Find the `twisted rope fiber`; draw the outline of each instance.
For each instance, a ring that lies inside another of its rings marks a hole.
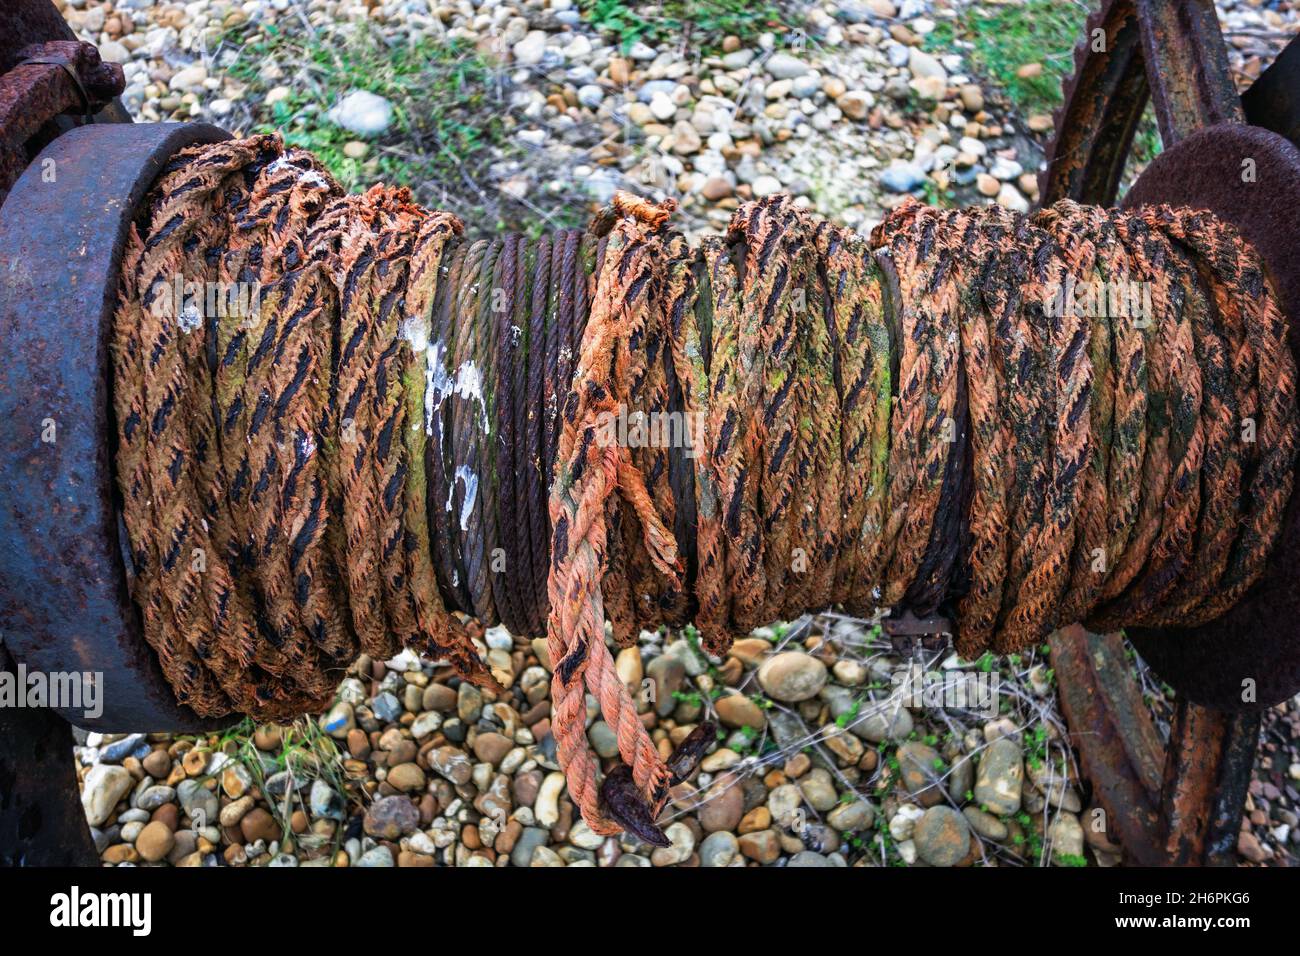
[[[743,205],[726,235],[691,248],[670,225],[671,208],[620,195],[587,231],[466,242],[454,217],[417,208],[400,188],[347,197],[310,155],[258,137],[185,150],[165,170],[129,243],[114,334],[117,470],[145,632],[179,698],[201,713],[282,717],[327,704],[340,671],[360,650],[383,657],[413,643],[476,683],[494,685],[473,640],[499,619],[517,633],[545,633],[553,672],[553,730],[572,798],[594,830],[662,839],[653,822],[686,767],[651,740],[605,642],[630,643],[639,628],[695,621],[710,653],[761,623],[837,604],[859,615],[884,607],[950,615],[962,655],[1022,649],[1061,624],[1187,626],[1215,619],[1261,574],[1290,491],[1296,448],[1295,372],[1281,315],[1256,255],[1227,224],[1189,209],[1106,210],[1063,203],[1025,218],[995,207],[942,211],[906,201],[867,239],[808,216],[784,196]],[[261,282],[261,309],[243,321],[159,305],[161,292],[178,274],[189,281]],[[1070,281],[1150,288],[1151,316],[1048,306]],[[588,691],[616,734],[623,763],[601,778],[585,737]],[[671,441],[608,440],[608,421],[653,421],[659,415],[696,425]],[[608,786],[617,779],[642,796],[630,805]]]

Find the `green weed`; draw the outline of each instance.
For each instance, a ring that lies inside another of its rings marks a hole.
[[[782,31],[787,22],[779,6],[760,0],[667,0],[661,4],[631,5],[619,0],[583,0],[580,6],[586,20],[602,32],[613,35],[625,51],[638,41],[661,45],[680,36],[692,47],[706,53],[717,53],[725,36],[735,35],[745,44],[767,30]]]

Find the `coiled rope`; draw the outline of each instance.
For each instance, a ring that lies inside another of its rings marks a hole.
[[[726,235],[693,248],[670,226],[671,209],[620,195],[588,231],[466,242],[456,218],[416,207],[402,188],[346,196],[313,157],[267,136],[186,149],[162,173],[128,246],[113,340],[118,474],[143,629],[179,699],[201,713],[281,717],[323,707],[358,651],[384,658],[406,644],[448,661],[465,680],[495,686],[473,643],[483,627],[501,621],[515,634],[546,634],[553,671],[553,729],[571,794],[593,830],[658,836],[652,822],[681,773],[651,741],[605,644],[605,621],[624,645],[642,628],[696,622],[708,651],[723,653],[734,633],[833,604],[863,615],[885,607],[951,615],[962,654],[1017,650],[1078,619],[1094,627],[1191,625],[1213,619],[1237,601],[1263,569],[1289,495],[1296,448],[1295,372],[1284,323],[1257,256],[1230,227],[1206,213],[1161,207],[1119,212],[1064,203],[1025,218],[994,207],[943,211],[905,202],[867,239],[808,216],[784,196],[743,205]],[[588,690],[617,736],[625,771],[645,804],[609,816],[584,731]],[[198,290],[256,284],[260,307],[232,317],[172,293],[178,277]],[[1149,296],[1150,311],[1123,306],[1132,290]]]

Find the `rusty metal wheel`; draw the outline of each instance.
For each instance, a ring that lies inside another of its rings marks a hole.
[[[12,425],[4,433],[0,483],[8,493],[0,512],[0,604],[6,623],[0,635],[0,671],[16,672],[16,662],[47,673],[98,673],[96,717],[83,710],[0,708],[0,865],[95,865],[98,861],[72,769],[73,724],[102,731],[209,729],[213,725],[177,702],[140,634],[137,613],[128,596],[108,444],[108,327],[116,297],[113,285],[135,209],[164,164],[183,146],[226,138],[230,134],[203,124],[133,124],[119,106],[88,120],[59,112],[75,101],[67,79],[73,67],[94,71],[100,63],[92,48],[59,38],[68,28],[38,3],[25,1],[17,7],[16,30],[0,40],[0,71],[15,49],[59,52],[70,64],[37,62],[0,75],[0,260],[7,264],[0,285],[0,337],[15,351],[0,373],[0,415]],[[51,191],[34,159],[38,151],[62,176],[63,189]],[[59,440],[42,448],[33,428],[45,418],[58,423]]]
[[[1078,625],[1057,632],[1050,642],[1071,737],[1104,815],[1084,825],[1102,825],[1124,849],[1126,860],[1142,865],[1231,864],[1259,734],[1261,709],[1294,695],[1300,682],[1300,606],[1290,574],[1300,556],[1300,514],[1293,499],[1284,519],[1284,535],[1265,577],[1233,611],[1209,625],[1183,632],[1135,631],[1127,635],[1149,665],[1175,690],[1176,701],[1167,739],[1162,739],[1138,688],[1123,636],[1091,634]],[[1292,320],[1291,349],[1299,354],[1295,323],[1300,314],[1294,226],[1279,219],[1295,209],[1300,153],[1293,141],[1300,127],[1299,40],[1293,42],[1246,94],[1239,96],[1230,75],[1226,48],[1212,0],[1110,0],[1088,19],[1039,183],[1042,204],[1068,199],[1106,206],[1115,202],[1135,133],[1148,100],[1154,108],[1165,152],[1150,165],[1126,198],[1126,204],[1165,202],[1208,208],[1234,223],[1259,247]],[[1238,169],[1244,158],[1268,166],[1268,188],[1244,189]]]

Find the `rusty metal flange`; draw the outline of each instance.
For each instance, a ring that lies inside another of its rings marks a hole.
[[[230,138],[227,132],[206,124],[112,124],[77,127],[50,143],[15,184],[0,211],[0,374],[0,571],[0,637],[13,656],[31,671],[99,673],[102,714],[89,718],[83,709],[62,711],[71,722],[103,731],[196,730],[208,724],[178,704],[141,632],[137,610],[129,598],[113,467],[109,333],[127,230],[139,203],[167,160],[185,146]]]
[[[1300,691],[1300,590],[1295,579],[1300,566],[1300,493],[1293,493],[1284,516],[1282,533],[1263,577],[1232,610],[1214,622],[1193,629],[1158,631],[1132,628],[1126,632],[1146,662],[1181,695],[1202,706],[1233,712],[1257,710],[1277,704]],[[1240,124],[1222,124],[1196,132],[1155,158],[1125,198],[1125,206],[1164,203],[1206,209],[1236,226],[1259,251],[1290,320],[1289,345],[1300,364],[1300,233],[1295,224],[1296,209],[1300,209],[1300,149],[1272,131]]]

